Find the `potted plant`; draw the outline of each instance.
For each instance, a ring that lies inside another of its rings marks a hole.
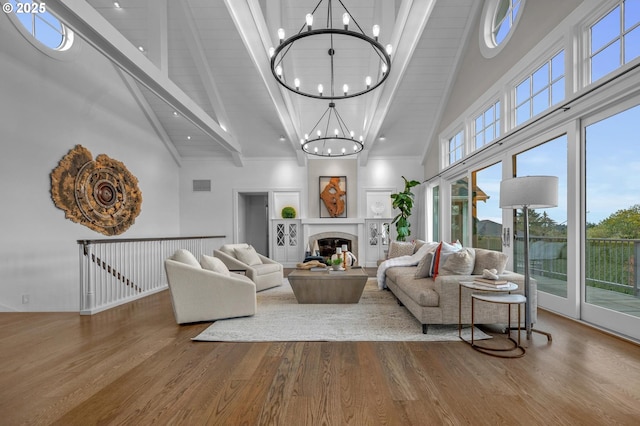
[[[414,195],[411,191],[411,188],[420,184],[420,182],[415,180],[408,181],[403,175],[402,177],[405,183],[404,191],[397,193],[391,194],[393,209],[399,209],[400,213],[392,220],[392,224],[395,223],[397,232],[397,241],[405,241],[407,237],[411,234],[410,229],[410,224],[408,220],[411,215],[411,211],[413,206]]]
[[[339,258],[332,259],[331,262],[332,268],[335,270],[340,270],[343,262],[343,259]]]
[[[283,207],[281,211],[281,215],[283,219],[294,218],[296,217],[296,212],[295,208],[290,206],[285,206],[287,207]]]

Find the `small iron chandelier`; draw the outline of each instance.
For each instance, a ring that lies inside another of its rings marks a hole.
[[[372,30],[373,38],[365,33],[341,0],[337,0],[344,10],[342,17],[343,28],[334,28],[332,0],[328,0],[326,27],[314,29],[314,22],[321,21],[314,16],[324,0],[320,0],[312,12],[307,14],[305,21],[298,33],[286,39],[284,29],[280,28],[278,32],[280,43],[278,47],[269,49],[272,74],[281,85],[292,92],[312,98],[336,100],[359,96],[378,88],[387,78],[391,68],[391,58],[392,48],[390,44],[384,47],[378,41],[380,30],[379,25],[374,25]],[[321,73],[321,81],[303,81],[298,75],[291,80],[287,78],[287,73],[293,73],[293,63],[296,59],[301,62],[317,44],[327,46],[328,71],[314,70],[314,74]],[[351,76],[336,75],[336,69],[353,71],[353,67],[348,65],[350,51],[361,51],[362,44],[373,51],[379,60],[375,76],[362,75],[360,81],[350,80]],[[350,29],[351,21],[358,31]],[[325,84],[329,84],[326,91]]]
[[[310,132],[304,135],[304,139],[300,140],[301,146],[304,152],[317,156],[332,157],[337,157],[356,154],[363,150],[364,147],[362,135],[356,140],[354,132],[349,130],[337,110],[334,102],[330,102],[327,109]],[[322,121],[326,119],[326,124]]]

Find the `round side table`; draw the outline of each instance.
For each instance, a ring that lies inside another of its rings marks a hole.
[[[508,286],[501,288],[494,288],[473,282],[460,282],[459,305],[459,337],[477,351],[494,356],[504,358],[515,358],[522,357],[525,353],[525,349],[520,345],[521,323],[521,307],[525,304],[526,300],[525,296],[518,294],[511,294],[511,291],[517,290],[518,286],[513,283],[508,283]],[[507,339],[514,345],[506,348],[493,348],[482,345],[478,345],[474,337],[475,321],[475,304],[476,300],[491,303],[506,305],[508,310]],[[462,327],[461,318],[462,287],[483,292],[472,293],[471,298],[471,340],[469,341],[463,338],[461,332]],[[510,336],[511,324],[511,305],[518,305],[518,315],[517,330],[518,334],[517,341]]]

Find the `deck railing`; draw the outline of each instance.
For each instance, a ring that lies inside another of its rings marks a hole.
[[[203,254],[213,255],[213,250],[218,248],[224,236],[198,236],[194,237],[123,239],[78,240],[80,275],[80,315],[91,315],[149,295],[167,288],[167,282],[164,266],[164,260],[180,248],[188,249],[198,258]]]
[[[595,287],[640,297],[640,273],[639,269],[640,257],[640,240],[632,239],[587,238],[586,243],[585,257],[586,275],[586,286]],[[543,237],[531,236],[530,241],[530,251],[531,271],[532,275],[567,281],[567,259],[566,238],[558,237]],[[523,270],[522,245],[522,239],[517,237],[516,252],[516,270]]]

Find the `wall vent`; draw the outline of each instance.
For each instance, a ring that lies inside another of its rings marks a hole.
[[[193,191],[196,192],[211,192],[211,180],[193,180]]]

